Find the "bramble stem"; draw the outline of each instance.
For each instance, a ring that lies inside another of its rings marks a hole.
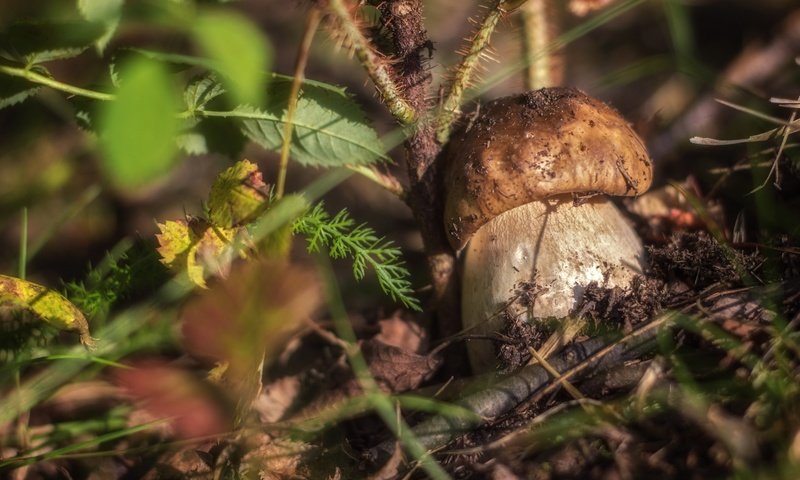
[[[307,63],[312,42],[320,21],[320,13],[318,9],[310,8],[307,18],[303,36],[296,60],[287,109],[286,120],[283,130],[283,141],[281,146],[280,163],[276,185],[275,198],[279,199],[283,197],[293,129],[293,120],[297,105],[301,85],[304,79],[304,73]]]
[[[447,96],[436,119],[436,136],[439,144],[445,144],[449,138],[454,123],[460,110],[460,106],[466,89],[469,85],[476,69],[489,44],[493,32],[499,20],[506,12],[502,5],[503,0],[493,0],[487,14],[472,40],[468,50],[461,63],[457,69]]]
[[[395,119],[402,124],[407,125],[412,124],[417,117],[417,111],[403,98],[401,90],[395,82],[384,60],[376,53],[352,16],[350,9],[344,0],[329,0],[328,8],[338,21],[343,32],[355,51],[355,55],[372,80],[388,108]]]
[[[85,89],[64,83],[25,68],[18,68],[0,65],[0,72],[8,75],[25,79],[38,84],[50,87],[63,92],[98,100],[109,101],[114,99],[115,95]]]

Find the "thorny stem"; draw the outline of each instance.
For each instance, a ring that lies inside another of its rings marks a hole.
[[[294,116],[296,109],[301,85],[304,79],[304,74],[312,41],[320,21],[320,13],[318,9],[312,7],[308,13],[303,37],[297,55],[288,103],[286,119],[283,131],[283,140],[280,155],[280,165],[276,185],[275,198],[280,200],[283,196],[290,152]]]
[[[44,85],[63,92],[94,99],[98,100],[107,101],[114,100],[115,96],[111,94],[103,93],[85,89],[64,83],[51,78],[28,69],[0,65],[0,73],[4,73],[11,76],[23,78],[37,84]]]
[[[449,138],[453,124],[457,118],[465,90],[469,85],[481,59],[485,54],[490,42],[491,36],[498,22],[506,13],[502,0],[493,0],[488,12],[481,25],[477,31],[461,63],[457,69],[447,96],[436,119],[436,137],[440,144],[445,144]]]
[[[558,61],[548,48],[550,42],[554,39],[556,30],[556,20],[552,0],[528,0],[520,9],[523,31],[522,36],[526,69],[526,87],[531,90],[535,90],[560,84],[560,72],[557,65]]]
[[[394,118],[403,125],[411,125],[417,117],[417,112],[403,97],[401,90],[395,82],[388,67],[388,63],[377,54],[365,37],[352,15],[350,7],[346,4],[347,0],[330,0],[327,6],[336,18],[344,34],[354,50],[357,58],[372,80]]]

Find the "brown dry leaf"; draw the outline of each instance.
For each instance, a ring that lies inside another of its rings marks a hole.
[[[289,340],[321,303],[321,293],[319,283],[313,271],[279,261],[262,260],[238,264],[226,279],[220,279],[186,306],[182,314],[182,331],[186,350],[192,355],[228,365],[222,376],[222,382],[242,408],[248,408],[260,390],[262,363],[270,364]]]
[[[117,371],[115,377],[118,385],[156,419],[163,419],[171,425],[176,435],[185,439],[189,439],[219,434],[230,430],[232,423],[229,410],[209,386],[183,369],[173,367],[158,361],[140,362],[134,369]]]
[[[376,338],[361,343],[361,351],[369,366],[370,371],[380,386],[394,393],[403,392],[417,388],[422,382],[430,378],[437,370],[442,362],[438,355],[422,355],[384,343]]]
[[[427,336],[425,331],[420,325],[409,318],[404,317],[403,311],[397,310],[391,317],[378,321],[380,332],[375,338],[383,343],[416,353],[420,353],[427,349]]]

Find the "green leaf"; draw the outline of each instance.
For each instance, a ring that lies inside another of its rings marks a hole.
[[[209,149],[205,138],[202,134],[190,131],[180,134],[176,137],[177,146],[188,155],[200,155],[209,153]]]
[[[208,202],[209,214],[212,223],[218,227],[229,228],[253,221],[259,214],[266,210],[269,204],[269,192],[256,165],[247,160],[238,162],[220,174],[216,179],[211,189]]]
[[[121,18],[123,4],[125,0],[78,0],[78,8],[82,15],[87,21],[96,22],[102,25],[104,29],[103,33],[94,43],[98,52],[102,52],[105,48],[115,32]]]
[[[32,282],[9,276],[0,275],[0,304],[13,305],[30,310],[44,321],[61,330],[74,330],[79,333],[81,342],[88,348],[94,348],[94,341],[91,337],[87,320],[79,309],[58,292]]]
[[[360,107],[351,97],[342,91],[304,84],[300,93],[293,121],[294,125],[291,152],[292,158],[302,164],[325,167],[335,167],[345,165],[369,164],[379,160],[388,160],[385,150],[374,129],[368,124]],[[239,107],[236,111],[251,118],[244,121],[243,133],[266,149],[278,151],[281,147],[290,87],[290,81],[275,80],[271,85],[269,105],[262,111],[248,107]]]
[[[165,173],[173,166],[177,147],[175,138],[179,132],[179,121],[176,116],[178,103],[171,79],[162,65],[146,59],[137,59],[122,66],[120,77],[122,82],[115,101],[104,104],[99,118],[100,137],[105,154],[103,166],[110,179],[116,184],[123,187],[137,187]]]
[[[32,65],[49,61],[71,58],[79,55],[103,35],[104,27],[97,23],[71,21],[73,22],[25,23],[14,24],[0,35],[0,57],[27,65]]]
[[[225,82],[237,103],[261,105],[264,95],[264,73],[270,68],[272,52],[264,37],[254,24],[241,15],[225,11],[207,11],[200,14],[194,23],[193,33],[196,41],[201,48],[215,63]]]
[[[37,92],[41,87],[31,83],[23,79],[4,75],[0,75],[0,109],[15,105],[22,102]]]
[[[223,94],[225,90],[214,75],[208,75],[191,82],[186,88],[184,92],[184,100],[188,109],[194,111],[202,109],[212,100]]]

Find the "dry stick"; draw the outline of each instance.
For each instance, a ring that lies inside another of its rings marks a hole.
[[[283,140],[280,155],[280,165],[276,185],[275,198],[279,199],[283,197],[292,137],[294,114],[296,110],[300,89],[302,84],[312,42],[320,21],[320,13],[318,9],[312,7],[308,13],[302,40],[296,58],[294,76],[292,81],[283,133]]]
[[[552,368],[561,373],[559,379],[567,379],[585,372],[603,370],[648,349],[651,342],[655,337],[660,327],[670,327],[673,314],[669,313],[660,317],[617,341],[595,338],[568,347],[560,354],[549,361]],[[540,396],[550,392],[562,384],[552,381],[552,377],[542,365],[537,364],[524,367],[511,375],[502,379],[492,386],[467,396],[454,403],[473,412],[481,418],[491,419],[508,412],[534,395]],[[448,443],[457,436],[466,433],[481,423],[471,418],[435,416],[412,428],[414,435],[427,449],[432,450]],[[375,447],[369,451],[368,457],[380,465],[393,453],[394,441],[387,441]]]
[[[417,117],[417,112],[403,97],[402,92],[392,76],[387,62],[377,54],[359,27],[357,21],[353,18],[351,9],[346,0],[329,0],[328,8],[337,20],[344,34],[354,50],[356,57],[365,69],[375,85],[387,107],[396,120],[404,125],[411,125]]]

